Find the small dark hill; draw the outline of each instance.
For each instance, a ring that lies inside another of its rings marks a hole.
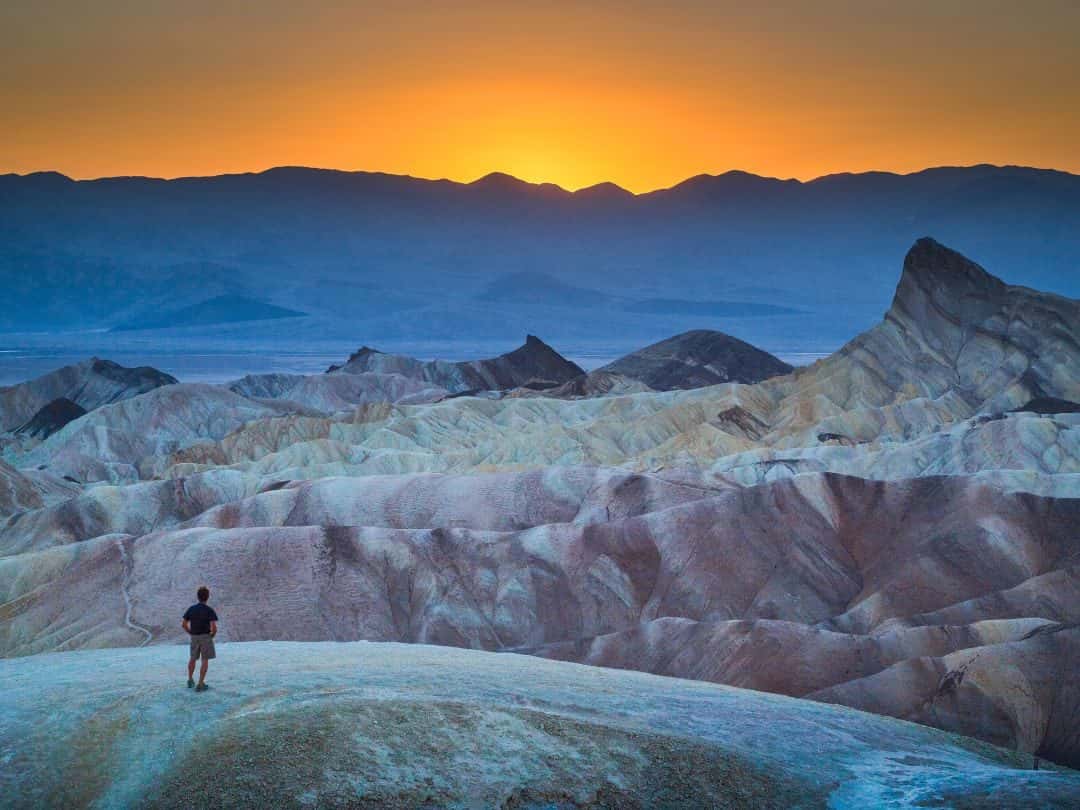
[[[278,319],[304,316],[308,314],[237,295],[229,294],[220,296],[170,312],[140,317],[115,326],[112,331],[146,330]]]
[[[59,398],[50,402],[37,411],[31,419],[16,429],[15,433],[27,435],[35,438],[44,439],[58,431],[70,422],[86,414],[87,410],[71,400],[66,398]]]
[[[550,346],[534,335],[528,335],[524,344],[511,352],[488,360],[474,361],[470,364],[472,370],[482,381],[483,387],[494,389],[507,389],[533,381],[546,381],[561,384],[585,373],[577,364],[566,359]]]
[[[602,368],[601,371],[637,380],[656,390],[690,389],[728,382],[752,383],[790,372],[792,367],[774,356],[743,341],[723,333],[709,330],[693,330],[656,343],[625,356]]]

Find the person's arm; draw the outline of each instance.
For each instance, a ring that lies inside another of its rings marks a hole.
[[[210,634],[212,638],[216,636],[217,632],[217,621],[213,620],[210,623]]]
[[[185,633],[190,634],[190,627],[189,622],[187,618],[182,618],[181,625]]]

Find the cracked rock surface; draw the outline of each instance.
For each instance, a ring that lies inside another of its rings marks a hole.
[[[171,646],[44,655],[0,662],[0,759],[0,786],[6,807],[191,807],[194,795],[207,806],[342,807],[564,808],[835,807],[966,805],[1069,807],[1080,789],[1080,773],[1058,769],[1033,770],[1031,757],[921,726],[829,705],[710,684],[498,654],[415,645],[256,642],[221,644],[209,692],[197,695],[183,687],[183,649]]]

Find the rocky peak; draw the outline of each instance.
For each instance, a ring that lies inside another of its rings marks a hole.
[[[383,354],[378,350],[365,345],[355,352],[351,353],[345,364],[333,364],[328,367],[324,373],[333,373],[339,371],[346,365],[364,360],[373,355]]]
[[[355,352],[351,354],[349,360],[364,358],[376,354],[382,354],[382,352],[374,348],[365,345]]]
[[[966,257],[928,237],[917,240],[905,257],[902,275],[887,317],[891,320],[921,325],[943,318],[959,327],[979,323],[1002,307],[1008,288],[1006,284]]]
[[[913,397],[936,399],[951,391],[972,413],[1008,410],[1040,397],[1080,401],[1080,344],[1076,326],[1080,321],[1080,301],[1005,283],[974,262],[928,237],[916,241],[905,257],[902,275],[884,322],[856,338],[822,365],[825,376],[834,379],[836,374],[853,379],[842,388],[829,384],[838,402],[882,405]]]
[[[527,371],[537,378],[562,383],[584,373],[583,369],[565,358],[549,345],[536,336],[529,334],[522,346],[504,356],[509,365],[523,373]],[[494,358],[491,362],[498,362],[498,358]]]

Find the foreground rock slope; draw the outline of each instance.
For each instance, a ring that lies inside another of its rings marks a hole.
[[[998,807],[1070,807],[1080,794],[1080,773],[1032,768],[1032,759],[928,728],[830,706],[707,684],[502,655],[421,646],[288,643],[221,644],[212,692],[197,695],[182,685],[184,647],[72,653],[0,662],[0,744],[5,763],[0,784],[6,806],[191,807],[195,795],[208,806],[534,808],[977,806],[991,802]]]

